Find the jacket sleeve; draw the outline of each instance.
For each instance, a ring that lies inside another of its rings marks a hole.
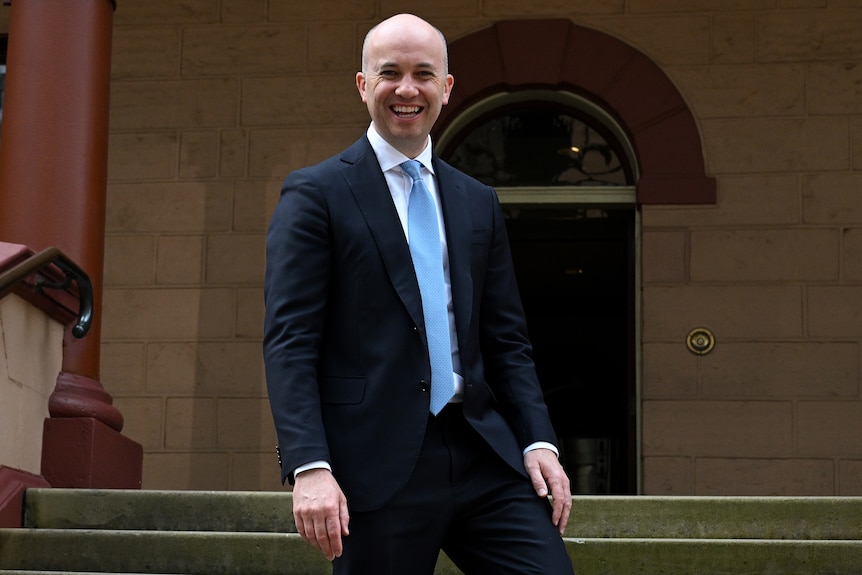
[[[479,296],[480,346],[485,378],[495,397],[497,408],[513,429],[521,449],[540,441],[556,445],[557,438],[552,427],[534,365],[526,323],[511,256],[504,216],[495,194],[491,191],[490,210],[492,214],[491,235],[486,267]]]
[[[263,350],[267,388],[278,440],[282,466],[282,481],[293,480],[293,469],[312,461],[331,461],[321,414],[321,404],[318,383],[318,367],[331,269],[328,214],[324,197],[306,169],[289,175],[283,186],[280,199],[271,221],[266,240],[266,265],[264,285],[265,308]]]

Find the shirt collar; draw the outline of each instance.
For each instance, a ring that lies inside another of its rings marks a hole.
[[[386,172],[399,165],[405,161],[410,159],[386,141],[379,135],[372,121],[367,131],[367,136],[378,160],[382,171]],[[433,174],[434,172],[432,158],[432,145],[430,136],[429,134],[427,143],[422,152],[414,159],[418,161],[428,170]]]

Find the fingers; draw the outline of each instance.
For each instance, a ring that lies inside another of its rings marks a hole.
[[[343,549],[342,537],[348,534],[349,513],[345,496],[328,470],[313,470],[304,472],[297,476],[293,497],[293,510],[298,533],[306,542],[319,549],[330,561],[342,555]]]
[[[320,521],[315,521],[314,526],[313,540],[306,540],[314,546],[321,550],[328,560],[332,560],[336,557],[340,557],[343,549],[342,546],[340,521],[336,517],[335,519],[327,517]]]
[[[572,505],[572,501],[570,487],[570,483],[566,475],[562,472],[561,477],[557,476],[548,480],[551,487],[551,493],[553,497],[553,503],[552,522],[557,527],[562,537],[567,525]]]
[[[341,528],[341,535],[345,536],[349,536],[349,516],[346,498],[342,497],[341,502],[339,508],[339,513]]]
[[[346,525],[342,523],[342,516],[340,510],[334,507],[330,509],[298,510],[295,514],[298,532],[306,542],[319,549],[330,561],[341,555],[343,550],[342,535],[346,535]]]
[[[546,497],[550,493],[553,503],[551,520],[558,529],[561,535],[563,535],[568,522],[572,504],[570,482],[565,472],[553,452],[541,449],[528,452],[525,456],[525,466],[534,489],[539,497]]]
[[[548,493],[547,485],[544,477],[541,472],[540,468],[537,467],[533,469],[528,469],[528,473],[533,487],[539,497],[546,497]]]
[[[536,452],[532,451],[526,454],[524,459],[525,467],[533,487],[539,497],[546,497],[548,493],[547,485],[541,463],[541,459]]]

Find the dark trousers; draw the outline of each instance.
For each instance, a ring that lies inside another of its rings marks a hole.
[[[562,539],[550,519],[550,503],[538,497],[527,479],[503,462],[465,420],[460,405],[450,405],[437,417],[430,417],[421,453],[412,477],[395,498],[378,511],[351,514],[349,526],[351,534],[344,539],[344,554],[334,561],[334,575],[432,575],[441,548],[466,575],[573,575],[573,570]]]

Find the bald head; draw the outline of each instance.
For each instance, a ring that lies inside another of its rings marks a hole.
[[[440,42],[443,52],[444,74],[448,74],[448,53],[446,39],[441,31],[426,21],[412,14],[398,14],[383,21],[371,28],[364,39],[362,51],[362,71],[367,73],[368,58],[372,43],[378,32],[391,33],[413,33],[432,32]]]

